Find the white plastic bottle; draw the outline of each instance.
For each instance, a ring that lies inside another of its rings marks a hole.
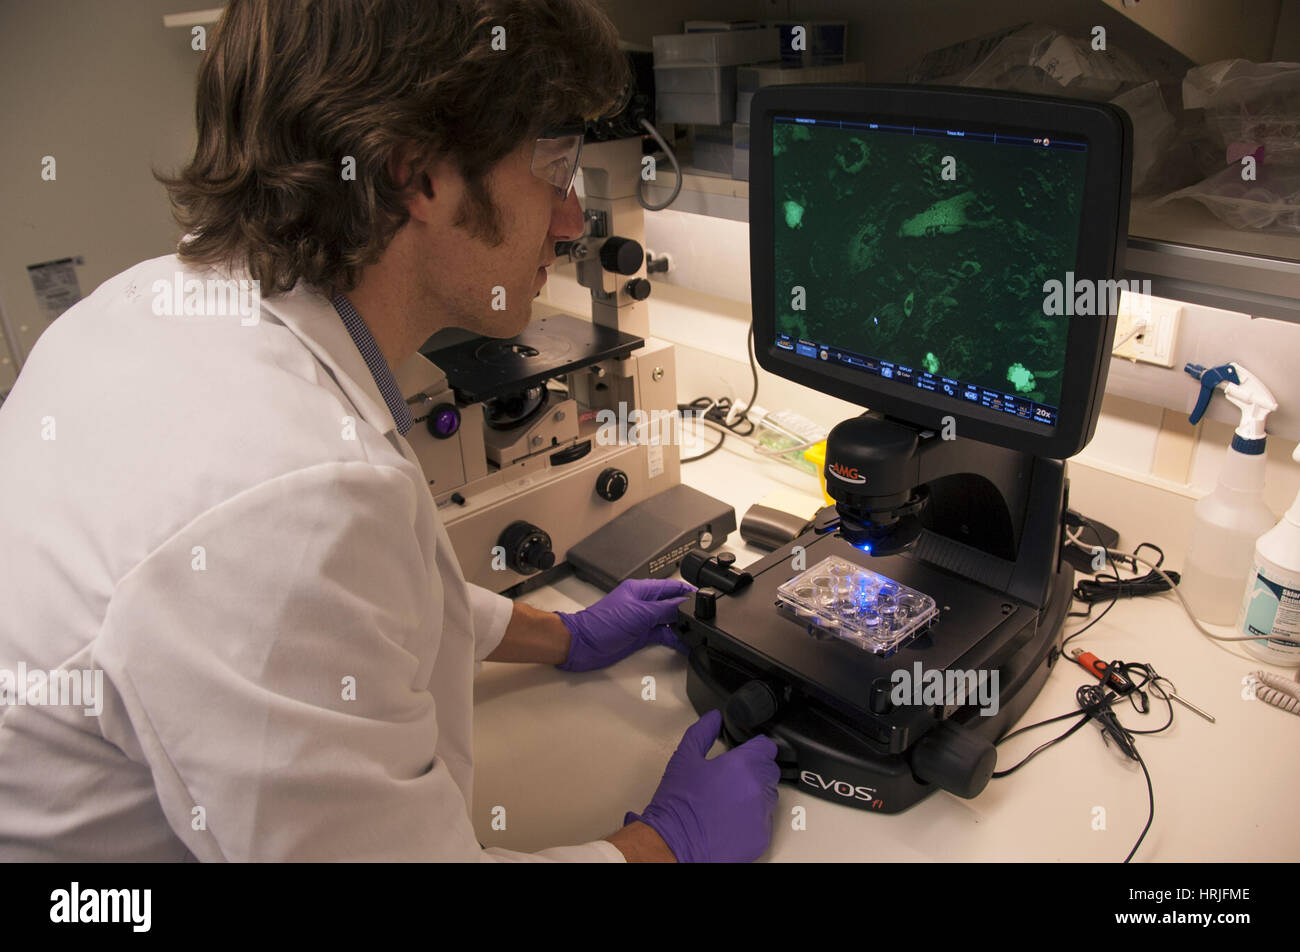
[[[1237,363],[1207,369],[1189,363],[1187,371],[1202,381],[1201,398],[1190,420],[1198,422],[1216,388],[1223,388],[1228,399],[1242,410],[1242,420],[1233,437],[1216,488],[1197,503],[1185,566],[1179,586],[1193,615],[1207,624],[1232,625],[1238,616],[1244,589],[1249,578],[1256,541],[1275,524],[1277,516],[1263,502],[1265,466],[1265,417],[1278,406],[1266,386]]]
[[[1296,501],[1276,525],[1260,537],[1255,547],[1253,570],[1240,610],[1237,626],[1241,635],[1268,635],[1300,642],[1300,493]],[[1286,666],[1300,666],[1300,646],[1280,644],[1270,639],[1241,642],[1254,655],[1269,663]],[[1300,445],[1292,457],[1300,463]]]

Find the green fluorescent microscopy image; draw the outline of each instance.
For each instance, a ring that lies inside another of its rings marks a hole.
[[[792,229],[800,227],[804,208],[796,202],[787,200],[783,205],[786,224]]]
[[[773,164],[776,210],[775,281],[778,331],[1059,407],[1069,320],[1088,318],[1045,315],[1043,283],[1074,269],[1087,156],[1084,152],[813,125],[776,122],[773,127]],[[798,284],[806,289],[806,310],[792,311],[790,289]],[[955,179],[943,178],[944,157],[955,159]]]

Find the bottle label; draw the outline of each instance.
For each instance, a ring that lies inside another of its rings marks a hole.
[[[1253,583],[1247,592],[1244,604],[1241,629],[1243,634],[1300,640],[1300,591],[1267,578],[1256,566]],[[1300,650],[1286,645],[1270,645],[1272,649],[1293,653]]]

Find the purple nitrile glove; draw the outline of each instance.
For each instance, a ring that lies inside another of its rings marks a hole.
[[[641,816],[628,812],[623,823],[644,822],[658,832],[680,862],[750,862],[760,857],[770,844],[780,771],[776,764],[777,746],[771,739],[761,734],[711,760],[705,759],[720,730],[722,715],[718,710],[709,711],[685,732],[649,805]]]
[[[677,618],[677,607],[696,589],[687,583],[675,580],[630,579],[622,582],[612,591],[589,608],[575,614],[557,613],[572,637],[569,652],[564,664],[556,666],[561,670],[575,672],[588,671],[609,666],[649,644],[663,644],[681,652],[686,650],[668,625]]]

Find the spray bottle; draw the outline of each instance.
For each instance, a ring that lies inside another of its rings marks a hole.
[[[1222,389],[1227,399],[1242,410],[1241,421],[1234,434],[1215,489],[1196,504],[1185,569],[1179,586],[1193,614],[1207,624],[1231,625],[1237,618],[1251,568],[1256,540],[1273,526],[1277,517],[1263,502],[1265,466],[1265,417],[1277,407],[1277,402],[1263,383],[1239,364],[1230,363],[1210,368],[1188,363],[1184,370],[1202,383],[1198,401],[1189,418],[1193,424],[1201,419],[1215,390]]]
[[[1256,544],[1253,567],[1237,623],[1241,635],[1262,635],[1300,643],[1300,493],[1295,502],[1277,525],[1261,536]],[[1277,641],[1260,639],[1241,643],[1253,654],[1270,663],[1287,666],[1300,666],[1300,646]],[[1300,444],[1291,457],[1300,463]]]

